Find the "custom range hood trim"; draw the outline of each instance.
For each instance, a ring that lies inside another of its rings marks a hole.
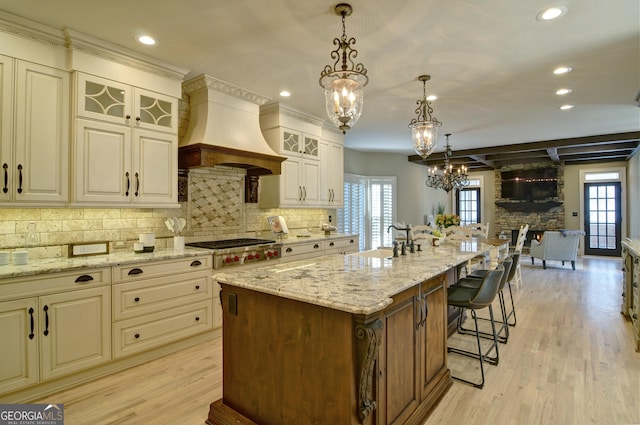
[[[260,106],[271,99],[210,76],[203,74],[183,83],[183,91],[190,96],[190,104],[191,112],[188,130],[179,147],[179,168],[202,167],[210,167],[221,165],[247,169],[247,174],[252,176],[281,174],[281,164],[286,158],[278,155],[267,143],[260,129],[259,118]]]

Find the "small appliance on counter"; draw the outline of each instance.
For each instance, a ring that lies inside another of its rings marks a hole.
[[[142,252],[153,252],[155,247],[155,234],[153,233],[141,233],[139,236],[139,242],[142,243],[143,248]],[[134,249],[135,251],[135,246]]]

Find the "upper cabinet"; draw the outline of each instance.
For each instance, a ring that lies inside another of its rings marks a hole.
[[[262,208],[334,208],[342,206],[343,157],[342,146],[342,135],[330,134],[323,125],[322,121],[302,113],[280,103],[272,103],[261,106],[260,122],[263,135],[273,150],[287,158],[282,164],[282,172],[279,176],[265,175],[260,178],[260,188],[259,203]]]
[[[76,205],[87,206],[177,207],[177,166],[178,100],[181,96],[181,84],[187,71],[97,39],[69,30],[59,31],[17,18],[16,22],[10,21],[10,15],[4,14],[0,20],[0,206],[14,205],[39,207]]]
[[[173,206],[177,204],[177,115],[178,99],[106,79],[77,72],[75,80],[76,98],[76,121],[74,139],[74,202],[82,204],[111,204],[143,206]]]
[[[105,51],[100,55],[94,54],[95,47],[106,43],[66,29],[69,48],[69,62],[73,70],[74,128],[72,139],[72,204],[79,206],[139,207],[177,207],[178,176],[178,100],[181,95],[181,83],[186,71],[149,59],[141,61],[114,46],[118,54]]]
[[[178,100],[175,98],[99,77],[78,73],[76,85],[77,116],[105,121],[137,128],[142,128],[172,133],[177,133],[177,116]]]
[[[344,164],[344,152],[342,144],[325,140],[321,140],[319,148],[321,169],[320,200],[322,204],[332,208],[339,208],[343,207]]]
[[[0,84],[2,89],[0,93],[0,162],[2,177],[0,195],[0,203],[17,203],[29,205],[54,204],[64,205],[69,199],[68,187],[69,183],[69,72],[6,56],[0,56]]]

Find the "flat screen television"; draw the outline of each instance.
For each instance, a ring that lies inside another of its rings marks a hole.
[[[534,201],[535,200],[546,200],[550,198],[557,197],[557,168],[550,167],[534,169],[505,171],[501,172],[501,197],[505,199],[522,200]]]

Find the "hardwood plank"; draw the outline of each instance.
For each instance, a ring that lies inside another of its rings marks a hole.
[[[514,287],[518,320],[507,344],[500,344],[500,365],[486,367],[486,386],[481,391],[456,381],[427,421],[428,425],[463,423],[468,425],[577,424],[640,424],[640,354],[634,351],[631,325],[619,312],[622,276],[620,259],[585,257],[578,260],[576,272],[550,261],[545,271],[540,265],[531,266],[528,257],[521,261],[523,284],[519,290]],[[67,423],[77,425],[149,424],[184,425],[203,424],[209,411],[209,404],[222,396],[222,346],[220,338],[36,401],[42,403],[64,403]],[[473,373],[477,367],[472,360],[449,354],[448,363],[454,373]]]

